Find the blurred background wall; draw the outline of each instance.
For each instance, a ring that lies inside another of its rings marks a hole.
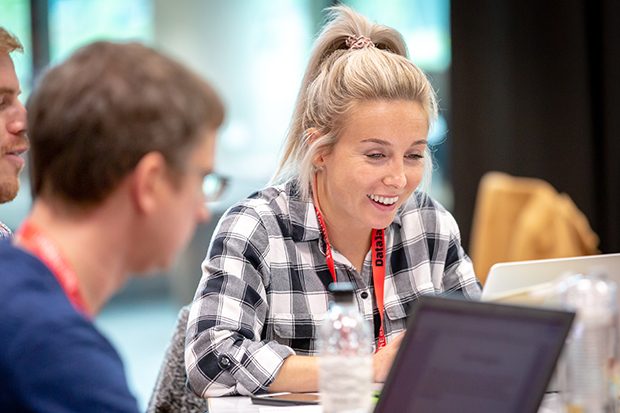
[[[541,178],[552,184],[559,191],[568,194],[587,218],[600,239],[599,250],[607,252],[620,252],[620,115],[620,3],[616,0],[565,0],[560,2],[545,0],[451,0],[451,42],[452,46],[450,143],[452,152],[450,181],[454,192],[454,212],[466,244],[469,239],[477,187],[480,179],[488,170],[497,170],[520,176]]]

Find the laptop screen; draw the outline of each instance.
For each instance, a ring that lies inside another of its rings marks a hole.
[[[441,298],[423,297],[414,311],[409,327],[382,393],[375,412],[476,412],[536,412],[544,394],[573,318],[573,313],[485,303],[479,303]]]
[[[540,289],[546,283],[553,282],[563,275],[579,273],[586,274],[603,274],[616,282],[620,282],[620,253],[562,258],[498,263],[493,265],[490,270],[483,289],[482,296],[482,301],[493,301],[514,294],[518,294],[533,289]]]

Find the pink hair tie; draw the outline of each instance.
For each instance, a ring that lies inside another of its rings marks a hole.
[[[350,49],[360,49],[368,47],[374,47],[374,44],[371,39],[367,37],[362,35],[356,36],[351,35],[346,38],[345,45]]]

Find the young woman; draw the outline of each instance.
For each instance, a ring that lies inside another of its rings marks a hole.
[[[335,280],[352,282],[356,289],[355,299],[363,315],[374,327],[376,352],[374,356],[375,381],[384,381],[406,326],[408,310],[419,295],[459,294],[474,300],[481,292],[470,261],[461,246],[458,226],[448,211],[418,189],[430,177],[431,163],[427,142],[429,128],[437,113],[436,97],[427,78],[407,57],[406,45],[397,30],[373,24],[349,8],[342,6],[330,9],[330,19],[316,41],[299,96],[275,183],[230,208],[220,221],[203,265],[203,274],[191,310],[188,326],[185,357],[190,387],[202,397],[275,391],[316,391],[318,387],[316,338],[329,303],[328,285]]]

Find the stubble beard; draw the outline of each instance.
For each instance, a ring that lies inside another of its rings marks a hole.
[[[4,178],[0,178],[0,204],[12,201],[16,196],[18,192],[19,188],[19,181],[17,176],[11,176]]]

